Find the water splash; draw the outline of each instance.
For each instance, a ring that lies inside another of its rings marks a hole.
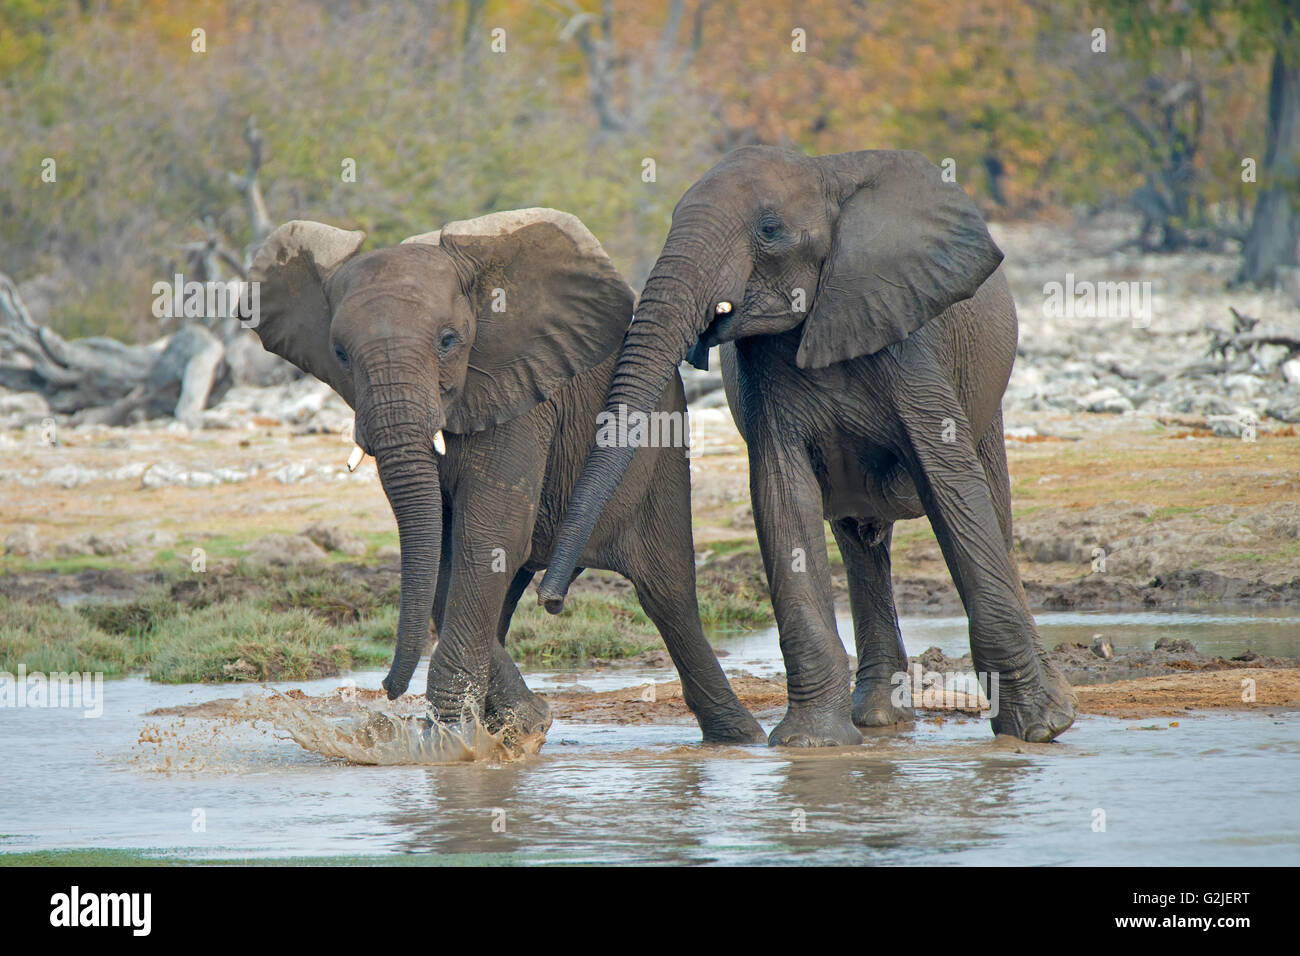
[[[392,714],[357,703],[341,709],[335,701],[331,711],[342,716],[321,717],[307,706],[313,698],[291,698],[273,690],[266,697],[248,696],[240,704],[247,720],[269,722],[308,752],[366,765],[439,764],[480,761],[507,762],[538,752],[545,741],[545,733],[521,736],[502,730],[493,733],[473,713],[467,711],[458,725],[448,726],[429,720],[424,715]]]

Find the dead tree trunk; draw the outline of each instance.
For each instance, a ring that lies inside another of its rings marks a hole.
[[[75,421],[122,425],[136,418],[170,415],[192,427],[201,427],[203,411],[233,384],[270,384],[289,380],[297,373],[288,363],[263,349],[254,334],[242,325],[235,307],[245,282],[249,256],[233,253],[210,221],[202,222],[205,239],[181,246],[185,284],[224,283],[226,307],[199,319],[183,320],[176,332],[146,345],[127,345],[103,336],[69,342],[32,319],[11,279],[0,272],[0,387],[43,394],[54,412],[73,416]],[[251,117],[244,132],[251,156],[244,176],[230,175],[244,197],[253,233],[252,250],[274,229],[259,184],[263,140]],[[233,274],[239,278],[227,283],[223,277]]]
[[[1300,152],[1300,64],[1292,50],[1293,21],[1288,17],[1283,19],[1282,34],[1274,53],[1268,98],[1267,146],[1260,174],[1262,189],[1257,201],[1250,230],[1243,249],[1243,261],[1237,282],[1271,285],[1278,279],[1278,269],[1297,265],[1296,247],[1300,234],[1300,218],[1295,207],[1295,194],[1300,184],[1296,157]]]

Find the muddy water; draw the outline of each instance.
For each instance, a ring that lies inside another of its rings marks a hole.
[[[0,851],[87,847],[149,848],[196,857],[359,856],[417,853],[460,859],[538,862],[925,863],[1300,863],[1300,713],[1227,714],[1135,721],[1086,716],[1057,744],[1007,748],[993,740],[984,721],[925,720],[907,733],[872,738],[861,748],[819,753],[701,747],[693,724],[624,726],[555,722],[543,751],[520,760],[421,766],[358,766],[308,751],[266,722],[145,717],[151,709],[238,696],[242,688],[155,685],[139,677],[106,682],[103,717],[85,720],[75,710],[0,710],[0,745],[7,760],[0,782]],[[1148,643],[1165,633],[1202,643],[1188,629],[1202,626],[1270,653],[1300,654],[1300,618],[1164,624],[1155,614],[1105,622],[1043,616],[1045,637],[1054,642],[1058,626]],[[909,620],[903,624],[910,651],[937,644],[948,653],[963,650],[964,623]],[[582,685],[598,689],[645,681],[636,668],[602,672],[529,674],[533,687]],[[758,636],[727,640],[727,668],[753,671],[779,666]],[[339,680],[275,685],[319,696],[336,690]],[[382,671],[353,674],[359,687],[377,688]],[[951,630],[959,636],[952,645],[935,638]]]

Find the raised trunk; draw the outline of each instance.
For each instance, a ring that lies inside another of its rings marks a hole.
[[[604,411],[617,417],[639,412],[649,415],[654,410],[673,371],[707,325],[709,317],[704,299],[698,300],[690,285],[668,275],[673,269],[664,262],[674,257],[666,249],[644,288],[635,317],[626,334],[610,386]],[[592,449],[576,484],[539,590],[539,601],[551,614],[560,612],[571,578],[599,517],[631,463],[636,447],[596,447]]]
[[[397,520],[401,556],[400,611],[395,655],[389,673],[382,683],[390,699],[396,699],[406,692],[427,636],[437,581],[442,531],[442,505],[438,469],[431,444],[423,441],[412,442],[374,450],[381,482]]]

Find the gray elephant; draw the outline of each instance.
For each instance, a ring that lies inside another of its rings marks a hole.
[[[575,216],[549,209],[526,209],[460,222],[389,248],[360,252],[364,234],[299,220],[280,226],[263,244],[249,270],[261,293],[256,329],[266,347],[333,387],[356,411],[354,438],[359,448],[372,455],[398,526],[401,554],[400,609],[395,657],[383,685],[391,699],[405,693],[433,619],[439,639],[429,666],[427,693],[436,720],[455,724],[469,706],[491,726],[528,732],[549,727],[549,708],[527,688],[503,644],[514,607],[536,572],[547,564],[554,535],[583,462],[631,313],[633,295],[594,237]],[[762,730],[737,699],[702,633],[696,600],[688,462],[681,448],[646,448],[629,463],[626,480],[577,556],[582,566],[613,570],[631,579],[644,610],[658,628],[681,675],[684,696],[709,741],[748,742],[765,739]],[[660,410],[683,412],[686,403],[678,380],[652,402]]]
[[[769,739],[776,745],[842,745],[860,742],[859,726],[893,725],[913,717],[891,699],[891,677],[907,667],[890,583],[891,529],[897,520],[928,515],[967,612],[975,669],[999,680],[1000,704],[993,731],[1036,741],[1050,740],[1072,724],[1076,703],[1068,685],[1046,657],[1024,596],[1012,548],[1010,495],[1000,405],[1017,348],[1017,320],[998,250],[969,196],[913,151],[865,151],[812,158],[771,147],[745,147],[729,154],[684,194],[625,338],[606,402],[609,409],[650,408],[688,350],[697,364],[719,343],[728,402],[749,449],[752,504],[788,676],[789,708]],[[596,447],[588,457],[538,596],[550,611],[560,610],[571,568],[629,466],[629,449]],[[847,571],[858,658],[856,684],[850,695],[847,658],[837,634],[823,520],[830,521]]]

